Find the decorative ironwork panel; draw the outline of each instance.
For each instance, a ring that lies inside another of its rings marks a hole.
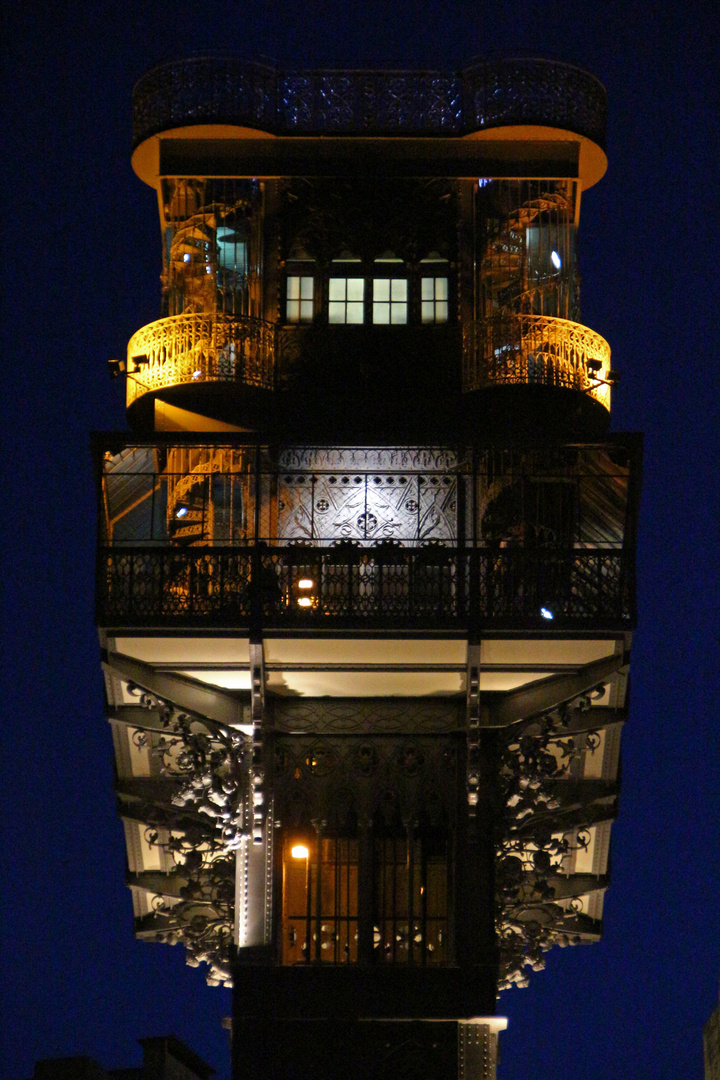
[[[274,730],[301,733],[323,732],[337,735],[382,734],[400,734],[404,732],[419,734],[432,734],[463,730],[463,718],[460,706],[453,702],[432,698],[413,698],[409,700],[397,698],[375,698],[363,700],[282,698],[274,701]]]
[[[205,57],[165,64],[151,69],[137,83],[134,93],[134,145],[163,130],[199,123],[225,123],[253,127],[278,134],[460,134],[508,124],[538,124],[572,130],[604,146],[606,107],[604,88],[590,73],[558,62],[526,59],[487,61],[460,71],[283,71],[238,59]]]
[[[135,332],[128,345],[127,406],[146,393],[189,383],[200,384],[204,382],[237,383],[269,390],[274,386],[275,330],[273,325],[254,318],[212,314],[193,313],[173,316],[152,323]]]
[[[340,625],[462,628],[472,613],[490,626],[541,624],[544,618],[561,619],[572,625],[596,625],[599,620],[628,625],[633,617],[622,551],[563,551],[556,548],[461,552],[456,549],[372,549],[270,548],[248,549],[105,549],[99,557],[98,618],[101,625],[149,624],[154,621],[233,622],[243,625],[254,615],[273,625],[292,625],[319,630],[336,620]],[[474,560],[478,572],[470,572]]]
[[[583,325],[566,320],[534,315],[503,315],[476,322],[466,323],[463,328],[463,388],[466,392],[497,385],[532,385],[559,386],[585,393],[610,410],[610,387],[605,382],[610,370],[610,346],[600,335]]]
[[[526,59],[506,60],[499,59],[479,64],[464,71],[466,91],[464,122],[466,131],[515,124],[530,124],[556,127],[576,132],[605,147],[606,93],[601,83],[587,71],[573,66],[542,59]]]
[[[449,451],[362,450],[338,448],[334,450],[288,451],[281,454],[280,469],[287,464],[288,468],[279,476],[278,533],[281,540],[311,540],[323,544],[351,541],[366,544],[393,540],[402,543],[453,542],[457,536],[457,468],[455,456]],[[294,472],[290,462],[299,463],[304,456],[305,468]]]

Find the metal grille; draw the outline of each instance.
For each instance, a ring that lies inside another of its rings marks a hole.
[[[134,146],[160,131],[191,124],[224,123],[253,127],[279,134],[459,134],[510,124],[531,124],[558,127],[584,135],[604,147],[607,98],[603,86],[588,72],[558,62],[528,59],[486,61],[460,71],[284,71],[231,57],[219,58],[200,57],[156,66],[141,77],[134,90]]]

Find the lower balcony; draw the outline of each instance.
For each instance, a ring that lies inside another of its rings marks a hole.
[[[634,616],[624,554],[619,549],[463,549],[434,545],[424,548],[272,548],[261,545],[254,547],[171,549],[164,547],[101,548],[98,561],[97,624],[107,627],[160,626],[288,627],[306,631],[396,629],[463,631],[469,628],[532,630],[605,629],[631,628]]]
[[[165,318],[147,325],[135,333],[128,344],[127,408],[144,395],[173,389],[184,385],[225,384],[268,390],[273,389],[275,361],[275,329],[273,325],[257,318],[208,313],[188,313]]]
[[[580,391],[610,411],[610,346],[599,334],[578,323],[563,319],[527,314],[507,315],[503,314],[465,325],[463,345],[463,390],[467,392],[500,386],[533,386],[556,387]]]

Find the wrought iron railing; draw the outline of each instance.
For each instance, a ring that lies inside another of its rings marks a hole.
[[[223,123],[257,128],[277,134],[456,135],[511,124],[547,125],[575,132],[605,146],[606,97],[604,88],[590,73],[566,64],[536,59],[500,59],[478,63],[459,71],[349,71],[335,70],[285,71],[232,57],[200,57],[155,66],[141,78],[134,89],[134,145],[163,130],[194,124]]]
[[[631,595],[623,552],[617,550],[501,549],[462,549],[446,547],[337,550],[313,547],[268,548],[260,544],[254,548],[175,549],[141,548],[101,549],[98,562],[97,615],[99,625],[118,626],[179,624],[244,626],[254,621],[271,626],[291,625],[326,631],[330,626],[386,626],[460,629],[472,622],[484,625],[512,626],[623,625],[632,624]]]
[[[273,325],[255,318],[206,313],[192,313],[173,316],[148,324],[135,333],[128,344],[127,406],[146,393],[189,383],[215,382],[236,383],[267,389],[273,388],[275,356],[275,329]]]
[[[610,346],[599,334],[580,324],[568,320],[536,315],[494,315],[486,320],[466,323],[463,329],[463,388],[466,392],[490,386],[503,385],[539,385],[564,387],[585,393],[610,410],[610,387],[607,382],[610,369]]]

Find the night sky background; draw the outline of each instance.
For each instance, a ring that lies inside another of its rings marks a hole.
[[[230,993],[206,987],[201,969],[186,968],[182,949],[134,942],[121,824],[114,808],[112,738],[103,717],[99,650],[93,623],[94,498],[89,431],[124,428],[123,386],[109,379],[106,360],[123,355],[129,337],[159,314],[160,239],[155,196],[130,171],[131,86],[149,65],[192,52],[222,49],[308,66],[459,66],[475,56],[539,55],[587,66],[609,91],[609,173],[583,200],[580,236],[584,323],[608,338],[623,381],[614,395],[613,429],[647,432],[639,558],[639,624],[632,659],[631,720],[624,731],[621,812],[613,831],[612,874],[602,944],[553,952],[528,989],[504,993],[498,1010],[510,1019],[502,1047],[502,1080],[701,1080],[701,1027],[717,1000],[720,953],[718,898],[720,891],[719,619],[718,350],[718,50],[720,7],[717,1],[519,0],[408,2],[365,0],[150,2],[103,0],[4,3],[5,51],[3,102],[11,120],[3,158],[4,277],[2,374],[4,495],[5,675],[1,737],[3,817],[2,1080],[30,1077],[35,1059],[88,1053],[107,1068],[141,1063],[137,1037],[175,1033],[229,1078],[227,1039],[219,1020],[230,1011]]]

